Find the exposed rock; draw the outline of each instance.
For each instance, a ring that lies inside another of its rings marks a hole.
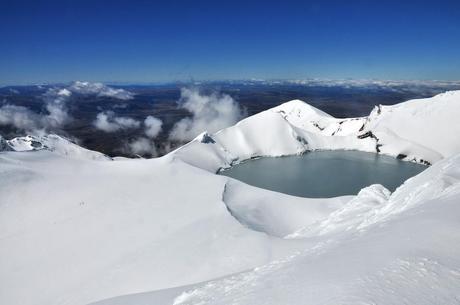
[[[204,133],[202,136],[201,143],[210,144],[214,144],[215,142],[215,141],[208,133]]]

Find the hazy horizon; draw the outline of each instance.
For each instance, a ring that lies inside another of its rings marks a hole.
[[[102,80],[80,79],[75,79],[64,81],[53,81],[14,83],[0,83],[0,87],[52,85],[65,85],[80,81],[80,82],[101,83],[106,85],[125,86],[134,85],[146,86],[150,85],[154,86],[159,85],[196,85],[210,83],[229,83],[233,82],[238,83],[243,83],[245,82],[255,84],[259,83],[264,84],[270,83],[291,84],[296,84],[301,85],[302,83],[307,84],[316,82],[320,82],[323,84],[329,83],[333,85],[340,85],[349,83],[353,83],[357,85],[362,84],[376,83],[411,84],[418,85],[416,84],[443,83],[460,83],[460,77],[457,79],[400,79],[366,78],[318,78],[312,77],[310,78],[299,78],[295,79],[285,78],[250,78],[246,79],[242,78],[228,79],[193,79],[154,81],[150,81],[146,80],[142,81],[118,81]]]

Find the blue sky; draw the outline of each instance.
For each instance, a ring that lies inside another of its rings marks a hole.
[[[65,82],[73,80],[141,82],[261,78],[265,79],[322,78],[430,79],[460,80],[460,1],[231,1],[63,1],[0,1],[0,84],[18,84],[40,82]]]

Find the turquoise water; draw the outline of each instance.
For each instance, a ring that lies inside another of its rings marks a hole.
[[[299,156],[277,157],[267,157],[251,160],[234,166],[219,173],[239,180],[251,185],[275,191],[297,196],[314,198],[319,197],[332,197],[344,195],[355,195],[363,188],[372,184],[382,184],[392,192],[407,179],[423,171],[427,166],[399,160],[391,157],[370,153],[355,151],[315,151]]]

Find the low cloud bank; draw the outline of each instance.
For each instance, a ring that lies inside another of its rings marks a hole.
[[[115,98],[121,100],[126,100],[134,98],[132,93],[122,89],[115,89],[99,83],[93,83],[76,81],[69,86],[62,88],[51,88],[41,97],[45,102],[45,113],[36,113],[25,107],[7,104],[0,107],[0,125],[7,126],[11,126],[17,129],[33,134],[47,132],[55,132],[73,120],[72,116],[68,113],[67,103],[73,94],[86,95],[95,95]],[[126,126],[134,123],[130,121],[119,120],[117,123],[122,126]]]
[[[46,122],[49,126],[43,126],[46,128],[53,127],[57,128],[66,124],[72,120],[72,118],[68,112],[66,105],[66,103],[71,96],[72,92],[65,88],[63,89],[49,89],[43,97],[46,102],[46,110],[48,111],[48,115],[45,116]]]
[[[114,112],[110,111],[105,111],[107,112],[102,112],[98,114],[95,121],[94,120],[94,125],[96,128],[105,132],[115,132],[123,129],[140,128],[140,122],[134,119],[127,117],[117,117]]]
[[[7,126],[7,125],[12,126],[18,129],[29,131],[36,129],[38,125],[42,124],[42,117],[38,114],[33,112],[26,107],[7,104],[0,107],[0,125]]]
[[[163,121],[153,116],[147,116],[143,122],[125,117],[117,117],[114,112],[108,111],[99,113],[94,124],[95,127],[106,132],[116,132],[124,129],[135,128],[143,128],[143,134],[133,139],[127,140],[122,147],[122,152],[133,155],[144,155],[157,156],[159,152],[162,154],[166,153],[178,145],[191,140],[204,131],[211,133],[233,125],[245,116],[245,112],[240,106],[231,96],[215,92],[206,94],[195,88],[181,88],[181,96],[178,102],[178,107],[187,110],[192,116],[184,118],[175,123],[169,132],[167,140],[157,146],[156,139],[163,129]]]
[[[145,134],[150,138],[156,138],[161,131],[162,129],[163,122],[159,119],[155,117],[151,116],[146,116],[148,117],[144,120],[145,130]]]
[[[36,113],[25,107],[7,104],[0,107],[0,125],[8,125],[20,130],[30,133],[41,133],[47,130],[58,128],[66,124],[72,120],[72,118],[68,113],[66,106],[66,102],[70,97],[72,93],[66,89],[53,89],[48,90],[42,97],[45,102],[45,108],[48,113]]]
[[[212,93],[208,95],[201,93],[197,88],[183,88],[181,91],[181,97],[179,101],[179,107],[185,109],[191,113],[191,117],[185,118],[176,123],[169,134],[169,139],[177,141],[187,141],[191,140],[204,131],[207,131],[211,133],[230,126],[234,124],[244,117],[245,113],[234,99],[230,96],[226,94]]]
[[[143,123],[144,127],[144,134],[147,136],[141,136],[134,140],[127,143],[124,151],[134,155],[142,155],[146,154],[150,155],[154,157],[158,155],[158,154],[154,140],[159,134],[162,130],[163,121],[153,116],[147,116]]]
[[[127,143],[126,147],[126,152],[127,152],[134,155],[143,155],[147,154],[153,156],[153,157],[157,156],[157,152],[156,147],[154,141],[151,139],[144,137],[140,137],[136,139]]]
[[[212,133],[232,125],[245,116],[245,112],[231,96],[217,92],[205,93],[196,88],[182,88],[180,98],[177,106],[190,112],[190,116],[177,121],[170,130],[165,132],[166,140],[157,144],[157,138],[164,129],[162,120],[151,115],[147,116],[142,120],[125,116],[117,115],[116,111],[101,109],[93,120],[92,125],[97,129],[107,133],[113,133],[131,129],[135,137],[125,140],[118,149],[126,154],[155,156],[159,153],[163,154],[180,145],[191,140],[204,131]],[[29,134],[36,134],[51,133],[66,134],[63,129],[74,119],[70,113],[72,99],[79,95],[88,96],[100,96],[113,98],[119,100],[128,100],[133,98],[133,93],[120,89],[112,88],[102,84],[77,81],[66,87],[57,87],[48,89],[41,97],[45,101],[41,112],[36,112],[26,107],[9,104],[4,101],[0,109],[0,126],[10,126]]]

